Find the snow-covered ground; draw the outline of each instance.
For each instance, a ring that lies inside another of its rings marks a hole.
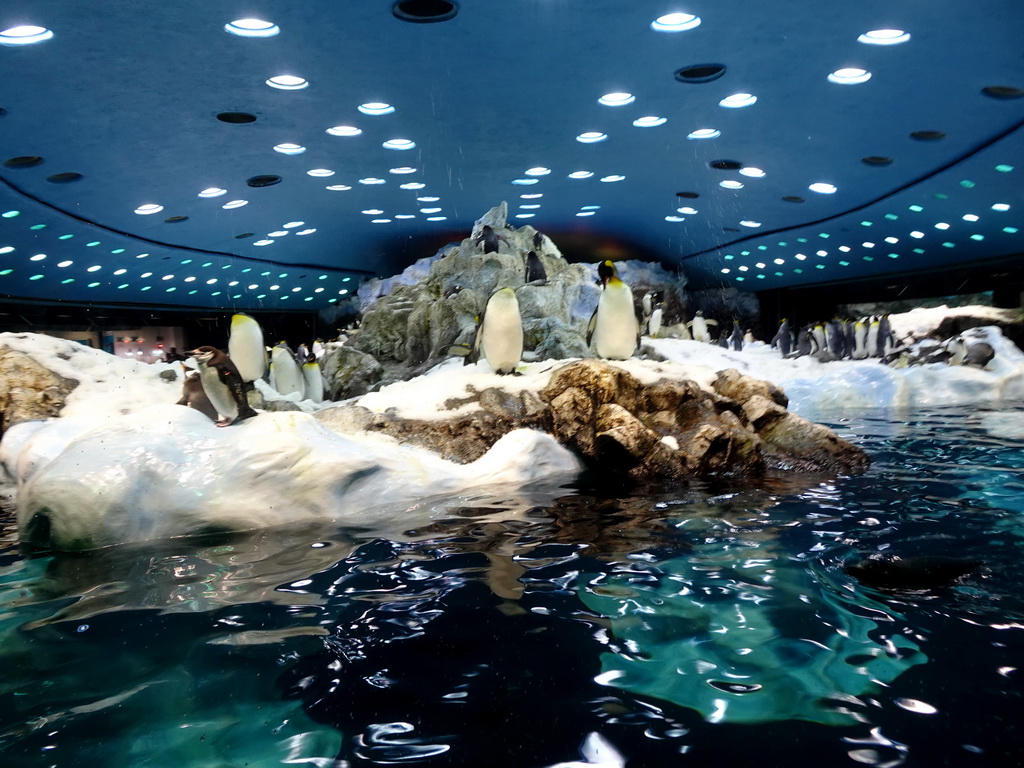
[[[376,521],[377,510],[488,485],[517,487],[578,473],[579,461],[547,435],[523,429],[508,435],[477,461],[463,466],[381,436],[336,434],[307,413],[321,407],[304,400],[303,412],[269,413],[222,429],[194,410],[174,405],[180,395],[180,380],[168,381],[173,365],[126,360],[61,339],[31,334],[0,334],[0,344],[26,353],[56,373],[80,382],[68,398],[61,419],[12,425],[0,441],[0,465],[18,485],[19,518],[24,525],[35,513],[45,514],[66,548],[161,538],[204,530],[253,528],[316,520],[353,524]],[[668,362],[633,360],[616,363],[647,383],[664,378],[690,378],[707,388],[718,370],[733,368],[783,387],[792,410],[812,418],[862,408],[906,409],[915,407],[1024,400],[1024,354],[992,327],[969,332],[991,343],[997,354],[986,370],[935,364],[895,370],[875,360],[822,363],[807,357],[787,361],[766,345],[756,343],[739,352],[693,341],[646,339]],[[411,419],[453,414],[459,397],[491,387],[540,390],[564,360],[525,364],[519,377],[498,377],[482,362],[470,367],[451,359],[417,379],[392,385],[354,400],[377,413],[392,409]]]

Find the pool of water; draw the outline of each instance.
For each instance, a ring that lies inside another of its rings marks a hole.
[[[425,501],[410,510],[404,529],[275,530],[228,538],[168,542],[75,556],[25,556],[14,543],[9,519],[0,552],[0,762],[10,766],[173,767],[421,765],[546,767],[561,763],[642,766],[835,766],[839,765],[988,766],[1024,759],[1020,716],[1024,655],[1024,408],[936,410],[896,419],[877,414],[825,421],[869,452],[874,464],[864,476],[715,480],[684,485],[629,487],[589,477],[570,485]],[[967,573],[909,589],[868,587],[850,567],[879,552],[908,564],[942,562]]]

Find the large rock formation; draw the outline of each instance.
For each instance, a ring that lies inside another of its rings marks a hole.
[[[452,415],[433,419],[403,417],[393,410],[377,413],[355,403],[318,411],[316,418],[338,432],[374,431],[439,452],[443,457],[465,463],[479,458],[504,434],[521,426],[547,431],[597,469],[641,479],[694,477],[718,472],[755,475],[770,469],[856,473],[868,466],[867,455],[828,429],[786,411],[786,397],[770,383],[746,377],[734,370],[720,371],[709,389],[690,379],[664,378],[645,384],[620,366],[592,359],[569,363],[553,371],[542,388],[518,387],[507,378],[500,387],[467,390],[467,397],[451,398],[445,405]]]
[[[22,421],[47,418],[59,415],[66,398],[79,382],[63,377],[42,366],[25,353],[0,345],[0,435],[5,427]]]

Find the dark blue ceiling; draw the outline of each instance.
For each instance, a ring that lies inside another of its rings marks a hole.
[[[575,242],[608,240],[683,268],[696,284],[761,289],[875,276],[1005,257],[1024,251],[1024,45],[1024,7],[1018,0],[862,3],[558,0],[459,3],[456,17],[439,23],[407,23],[392,14],[393,0],[215,3],[188,0],[167,4],[7,0],[0,9],[0,33],[26,24],[50,29],[53,38],[27,45],[0,44],[0,295],[17,298],[236,308],[319,309],[350,295],[362,276],[393,273],[445,241],[466,237],[475,218],[506,199],[511,220]],[[224,24],[249,17],[279,25],[273,37],[245,38],[226,33]],[[670,12],[697,15],[701,24],[686,31],[656,32],[650,22]],[[674,73],[695,65],[724,66],[721,76],[708,82],[681,82]],[[883,29],[906,30],[911,39],[896,45],[865,45],[858,36]],[[827,75],[843,68],[863,68],[871,77],[857,85],[830,82]],[[296,91],[271,88],[265,81],[280,75],[302,77],[309,85]],[[719,101],[739,92],[757,96],[751,107],[725,108]],[[371,101],[392,104],[394,113],[369,117],[356,108]],[[631,92],[635,102],[605,107],[597,99],[611,92]],[[711,166],[720,160],[764,171],[763,178]],[[326,131],[342,124],[362,129],[358,136],[333,136]],[[385,149],[390,138],[416,142],[411,151]],[[666,118],[663,125],[638,128],[633,121],[646,116]],[[575,137],[591,130],[609,138],[587,145]],[[307,148],[294,156],[274,151],[283,142]],[[251,115],[252,122],[224,122],[224,112]],[[720,131],[714,139],[687,138],[700,128]],[[279,177],[271,186],[249,186],[249,179]],[[146,203],[163,207],[153,215],[134,213]],[[830,195],[809,189],[818,182],[836,187]],[[227,190],[218,197],[199,197],[209,187]],[[550,168],[547,176],[526,175],[534,167]],[[413,12],[439,3],[411,1]]]

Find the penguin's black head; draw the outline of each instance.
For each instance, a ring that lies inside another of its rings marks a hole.
[[[605,285],[612,276],[617,276],[617,270],[613,262],[609,260],[605,260],[598,265],[598,274],[601,284]]]
[[[190,356],[195,357],[196,360],[204,363],[208,363],[223,353],[218,349],[212,346],[204,345],[186,353]]]

